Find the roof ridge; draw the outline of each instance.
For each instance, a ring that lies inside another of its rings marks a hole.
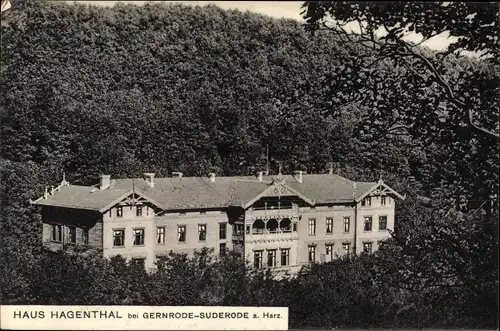
[[[234,182],[249,183],[262,183],[267,184],[272,183],[272,181],[264,180],[260,181],[256,179],[255,180],[247,179],[235,179]]]
[[[344,177],[337,174],[332,174],[335,176],[339,179],[345,182],[350,183],[350,184],[354,182],[354,181]],[[324,174],[327,175],[331,175],[329,174]]]

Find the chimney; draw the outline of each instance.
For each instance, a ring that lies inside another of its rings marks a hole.
[[[209,176],[211,182],[215,182],[215,173],[210,173]]]
[[[357,183],[355,182],[353,182],[353,198],[356,199],[356,193]]]
[[[51,196],[55,195],[54,194],[54,186],[51,186],[50,193]]]
[[[293,175],[296,180],[300,183],[304,182],[303,181],[303,171],[294,171],[294,175]]]
[[[111,178],[110,175],[101,175],[100,178],[100,190],[102,190],[106,189],[110,186],[110,182]]]
[[[175,178],[182,178],[183,174],[182,172],[172,172],[172,177]]]
[[[155,174],[153,173],[144,173],[145,180],[148,186],[153,187],[154,187],[154,178]]]
[[[261,182],[262,182],[263,178],[263,172],[261,171],[259,171],[257,177],[258,181]]]
[[[47,199],[48,197],[48,189],[49,188],[45,187],[44,195],[44,199]]]
[[[332,175],[333,173],[333,167],[330,167],[329,170],[329,174]]]

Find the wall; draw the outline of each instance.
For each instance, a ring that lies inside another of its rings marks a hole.
[[[52,207],[44,207],[42,209],[42,220],[43,224],[42,233],[42,240],[44,245],[52,249],[57,249],[61,248],[63,244],[70,244],[70,232],[69,227],[72,226],[76,227],[76,245],[84,245],[83,234],[83,230],[84,228],[88,229],[89,242],[89,246],[95,248],[102,248],[102,233],[103,229],[102,225],[101,214],[97,212],[66,208]],[[61,241],[59,242],[52,241],[52,224],[57,224],[61,225],[62,235]]]
[[[363,251],[363,242],[372,242],[372,250],[374,251],[378,249],[378,241],[386,239],[390,237],[388,230],[379,230],[379,216],[387,216],[387,229],[394,230],[395,208],[395,200],[391,197],[386,197],[386,206],[381,205],[381,198],[378,196],[371,196],[371,206],[361,206],[361,201],[358,205],[357,220],[357,252],[360,253]],[[372,216],[372,231],[364,231],[364,216]]]
[[[324,262],[347,253],[342,244],[349,243],[350,252],[354,250],[355,227],[357,227],[356,251],[360,254],[363,250],[363,242],[372,242],[372,253],[378,249],[378,241],[390,238],[388,230],[379,230],[379,216],[387,216],[387,229],[394,229],[394,199],[386,196],[386,206],[381,205],[381,198],[373,195],[371,206],[361,206],[361,201],[357,207],[357,222],[355,218],[356,214],[354,206],[350,201],[342,204],[326,205],[313,207],[303,206],[299,208],[298,217],[292,220],[298,222],[297,232],[276,234],[245,235],[245,257],[253,266],[254,250],[263,250],[263,265],[267,264],[267,249],[278,249],[278,261],[280,248],[291,248],[289,269],[293,272],[298,270],[301,266],[309,263],[309,245],[315,246],[315,262]],[[255,218],[261,216],[262,211],[253,211],[250,207],[245,214],[245,226],[251,225]],[[372,231],[364,231],[364,216],[372,216]],[[309,219],[316,219],[316,231],[314,235],[309,235]],[[327,233],[327,218],[333,218],[333,233]],[[344,217],[350,217],[349,232],[344,232]],[[326,244],[333,244],[332,255],[326,256]],[[270,216],[274,213],[286,214],[287,210],[277,211],[271,211],[267,210],[265,215]],[[278,271],[284,268],[274,268]]]
[[[116,255],[121,255],[125,258],[129,259],[136,258],[144,258],[147,262],[153,258],[153,230],[155,229],[153,223],[154,211],[147,205],[142,206],[143,211],[142,216],[136,216],[137,206],[127,205],[116,205],[109,210],[103,213],[103,253],[104,257],[110,257]],[[144,229],[144,245],[136,246],[133,245],[134,239],[133,229]],[[124,242],[124,246],[118,247],[114,247],[114,230],[125,230]],[[117,212],[119,206],[122,206],[122,217],[118,217]]]
[[[164,214],[160,216],[154,216],[150,209],[148,214],[144,209],[142,217],[136,216],[136,206],[123,206],[123,217],[116,217],[116,206],[111,209],[111,217],[109,211],[104,214],[104,256],[108,257],[119,254],[128,259],[137,258],[145,258],[146,269],[154,268],[158,256],[167,255],[170,251],[192,255],[195,249],[199,250],[204,247],[214,248],[214,253],[219,254],[219,243],[226,243],[228,249],[231,249],[231,241],[232,229],[225,212],[219,210],[202,213],[198,211],[189,211],[185,213],[173,212]],[[125,247],[113,247],[113,229],[125,229]],[[133,246],[133,230],[137,228],[144,228],[145,232],[143,246]],[[186,242],[179,242],[177,236],[177,225],[186,225]],[[206,224],[206,240],[198,241],[198,224]],[[157,227],[165,227],[165,243],[157,244]],[[219,223],[227,223],[226,240],[219,240]]]
[[[187,212],[183,215],[176,213],[165,214],[160,218],[155,219],[155,237],[156,235],[156,227],[163,226],[166,228],[166,237],[165,244],[156,244],[155,250],[155,254],[160,255],[166,255],[170,251],[191,255],[194,250],[201,250],[203,247],[214,248],[214,253],[219,254],[219,243],[226,243],[227,248],[231,249],[232,228],[229,223],[228,218],[225,212],[217,211],[206,211],[203,215],[198,212]],[[186,225],[186,238],[185,242],[179,242],[177,235],[178,225]],[[206,224],[206,239],[203,241],[199,241],[198,230],[198,224]],[[226,239],[219,239],[219,223],[226,223]]]
[[[245,229],[249,226],[251,231],[245,231],[245,258],[252,267],[254,264],[254,251],[263,251],[262,256],[263,260],[262,265],[267,267],[268,259],[268,250],[276,250],[276,269],[283,270],[292,270],[298,265],[297,260],[298,232],[274,233],[252,234],[252,223],[255,218],[268,217],[278,217],[278,216],[290,218],[291,222],[297,222],[298,218],[294,217],[292,209],[272,210],[262,211],[264,210],[252,210],[251,208],[245,211]],[[289,265],[282,267],[281,264],[281,249],[289,249]]]
[[[316,245],[316,262],[321,262],[321,254],[326,254],[326,249],[325,244],[333,244],[333,254],[344,255],[345,251],[342,245],[346,242],[350,243],[352,248],[354,241],[354,209],[348,205],[333,205],[329,206],[319,206],[315,208],[307,207],[302,207],[300,210],[302,217],[299,223],[299,230],[300,242],[298,255],[300,264],[305,264],[309,263],[308,256],[308,245]],[[309,219],[316,218],[316,235],[309,235]],[[326,233],[326,218],[333,218],[333,233],[329,234]],[[350,223],[349,232],[344,232],[343,221],[344,217],[350,217]]]

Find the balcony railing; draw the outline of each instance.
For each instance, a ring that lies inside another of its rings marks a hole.
[[[290,210],[292,209],[292,205],[288,206],[284,205],[286,206],[276,206],[258,207],[253,207],[253,210],[267,210],[271,211],[280,210]]]
[[[247,217],[252,218],[257,218],[261,217],[266,218],[295,218],[299,216],[298,212],[291,209],[278,209],[272,210],[266,209],[268,210],[251,210],[247,211]]]
[[[283,239],[291,239],[298,238],[298,233],[297,231],[287,230],[276,230],[276,231],[264,229],[256,229],[254,228],[247,236],[248,239],[258,240],[259,239],[267,239],[265,240],[272,239],[278,240]]]
[[[291,233],[294,232],[290,229],[273,230],[258,228],[253,228],[251,232],[252,235],[267,234],[286,233]]]

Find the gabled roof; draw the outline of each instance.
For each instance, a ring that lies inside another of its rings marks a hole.
[[[247,208],[261,197],[272,193],[273,187],[282,187],[282,195],[292,195],[297,196],[312,205],[330,203],[347,203],[362,200],[368,193],[381,189],[400,198],[405,198],[382,182],[355,182],[340,176],[332,174],[303,174],[301,183],[293,175],[264,176],[260,182],[255,176],[225,177],[217,177],[213,182],[207,177],[154,178],[154,187],[150,187],[144,179],[140,178],[112,179],[108,188],[100,190],[94,186],[76,186],[66,183],[58,187],[53,194],[38,199],[32,203],[36,205],[61,207],[93,210],[104,212],[127,197],[134,192],[163,210],[226,208],[232,206]]]
[[[53,195],[48,195],[46,200],[43,196],[31,203],[36,205],[47,206],[52,206],[70,208],[92,210],[98,211],[110,203],[120,199],[121,197],[125,197],[130,190],[129,189],[107,190],[99,190],[94,187],[70,185],[66,186],[61,186],[58,190],[54,190]]]
[[[366,184],[374,184],[369,188],[367,190],[365,186],[360,192],[364,192],[356,198],[356,201],[359,202],[371,193],[383,194],[384,195],[391,194],[403,200],[405,199],[405,196],[403,196],[391,188],[380,179],[377,183],[363,183]]]
[[[309,198],[286,184],[282,178],[279,181],[265,182],[236,181],[235,185],[237,196],[240,200],[231,199],[228,205],[236,206],[240,206],[246,209],[249,207],[262,197],[269,196],[297,196],[311,205],[315,204]]]
[[[143,198],[157,207],[162,208],[163,208],[163,205],[155,200],[149,197],[140,191],[134,188],[130,190],[124,194],[113,201],[104,206],[99,209],[100,212],[104,212],[108,210],[115,205],[122,201],[126,198],[133,195],[138,196]]]

